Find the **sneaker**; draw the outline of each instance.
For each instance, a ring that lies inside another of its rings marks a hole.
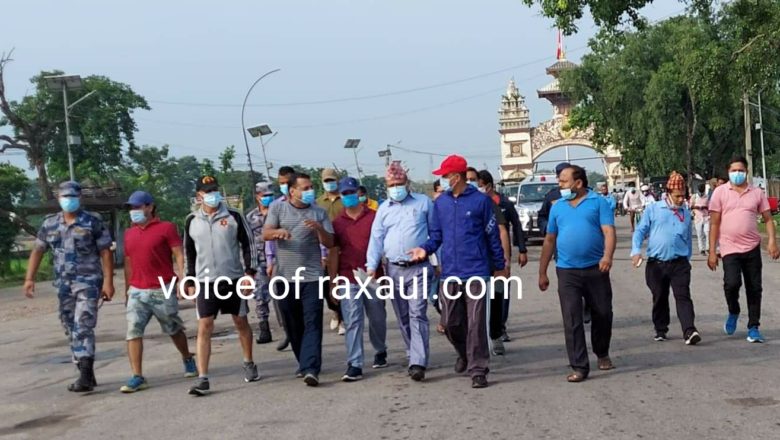
[[[190,356],[189,358],[183,360],[184,368],[184,378],[197,377],[198,375],[197,366],[194,357]]]
[[[307,373],[304,377],[303,381],[306,385],[311,387],[315,387],[319,385],[319,381],[318,376],[312,373]]]
[[[502,334],[501,338],[500,338],[502,342],[510,342],[511,340],[511,339],[506,332],[505,330]]]
[[[685,340],[685,344],[688,345],[695,345],[701,341],[701,337],[699,333],[696,331],[692,331]]]
[[[143,376],[133,375],[126,384],[121,387],[120,390],[123,393],[133,393],[137,391],[143,390],[148,388],[148,384]]]
[[[346,372],[342,377],[342,382],[354,382],[363,379],[362,373],[362,369],[349,365]]]
[[[662,342],[667,340],[667,336],[665,332],[657,331],[656,330],[656,334],[654,338],[654,341],[658,342]]]
[[[244,362],[243,366],[244,372],[244,379],[246,383],[258,381],[262,378],[259,373],[256,364],[253,362]]]
[[[300,370],[296,370],[295,375],[296,378],[301,379],[305,376],[304,375]]]
[[[272,336],[269,325],[268,321],[260,321],[258,324],[258,333],[255,340],[257,344],[264,344],[272,342]]]
[[[338,335],[345,335],[346,331],[344,326],[343,323],[340,323],[338,327]]]
[[[488,386],[488,382],[485,375],[477,375],[472,378],[472,388],[485,388]]]
[[[382,351],[375,354],[373,363],[372,368],[377,369],[386,368],[388,365],[387,359],[387,355],[386,351]]]
[[[729,314],[726,319],[724,326],[724,330],[725,334],[729,335],[733,335],[735,333],[737,326],[737,322],[740,315],[734,314]]]
[[[410,365],[408,372],[409,372],[409,376],[415,381],[419,382],[425,379],[425,367],[423,367],[419,365],[412,365],[411,367]]]
[[[339,321],[335,313],[333,315],[332,313],[331,319],[329,325],[331,331],[335,331],[338,327],[339,325]]]
[[[467,368],[467,362],[465,359],[458,357],[455,364],[454,369],[456,373],[460,374],[465,372]]]
[[[276,348],[277,351],[283,351],[288,347],[289,343],[289,339],[285,336],[279,343]]]
[[[492,340],[492,344],[493,346],[492,350],[492,354],[497,356],[502,355],[504,355],[505,351],[505,348],[503,343],[500,338]]]
[[[208,378],[203,377],[199,377],[196,381],[195,385],[189,389],[189,394],[196,396],[204,396],[210,393],[210,387]]]
[[[748,331],[748,335],[746,339],[748,342],[755,343],[760,343],[764,342],[764,339],[760,332],[758,327],[751,327]]]

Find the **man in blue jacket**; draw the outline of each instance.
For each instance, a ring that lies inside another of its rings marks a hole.
[[[488,386],[487,378],[489,359],[489,350],[487,328],[487,296],[491,292],[483,286],[489,286],[492,266],[496,271],[491,275],[506,276],[506,266],[492,200],[468,184],[466,180],[467,163],[465,159],[455,154],[447,157],[433,174],[441,177],[440,182],[445,191],[434,203],[434,214],[429,230],[429,239],[419,248],[413,249],[410,253],[415,261],[423,260],[441,246],[441,262],[443,283],[442,314],[446,335],[458,353],[455,370],[458,374],[467,371],[472,379],[472,388],[483,388]]]

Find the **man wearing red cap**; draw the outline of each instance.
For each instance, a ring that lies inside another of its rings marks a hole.
[[[458,353],[455,370],[458,374],[468,370],[474,389],[488,386],[487,377],[490,356],[487,329],[487,301],[484,281],[491,275],[491,268],[496,271],[493,275],[506,275],[506,266],[492,200],[467,183],[466,174],[468,166],[464,157],[453,155],[447,157],[433,174],[441,176],[440,182],[445,191],[435,202],[429,239],[419,248],[415,248],[410,252],[414,260],[421,260],[433,253],[441,246],[441,259],[443,284],[442,315],[447,337]]]

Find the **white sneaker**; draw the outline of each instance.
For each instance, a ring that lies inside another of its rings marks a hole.
[[[341,324],[338,325],[338,335],[345,335],[346,331],[344,326],[342,322]]]
[[[329,324],[330,328],[331,331],[335,331],[339,326],[339,322],[337,318],[332,316]]]

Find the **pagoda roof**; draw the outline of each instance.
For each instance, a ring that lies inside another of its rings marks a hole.
[[[546,68],[546,72],[551,75],[555,74],[563,70],[567,70],[572,69],[579,66],[575,63],[564,58],[558,60],[552,65]]]

